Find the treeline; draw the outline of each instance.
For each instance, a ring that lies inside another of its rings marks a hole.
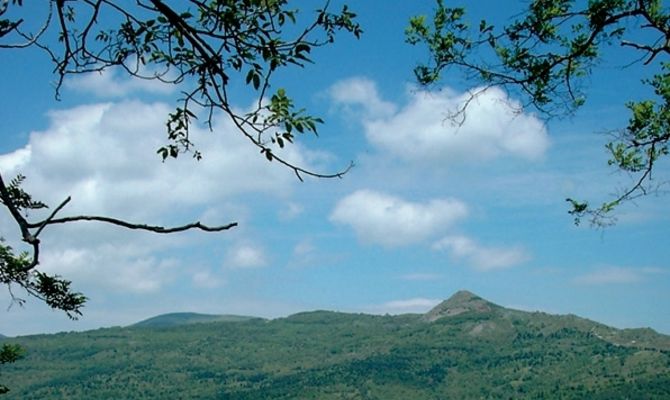
[[[114,328],[78,333],[33,336],[11,339],[30,350],[25,359],[2,369],[0,379],[9,383],[11,391],[5,399],[162,399],[310,399],[370,398],[377,399],[505,398],[553,399],[670,398],[670,353],[662,348],[655,348],[648,340],[638,346],[624,346],[602,339],[592,332],[604,326],[580,319],[516,312],[502,309],[486,313],[471,312],[429,323],[414,315],[391,317],[320,312],[304,313],[283,319],[209,323],[165,328]],[[644,333],[658,343],[670,343],[667,336]]]

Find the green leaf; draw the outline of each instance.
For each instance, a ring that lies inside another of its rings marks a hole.
[[[252,81],[253,79],[253,85],[254,89],[258,90],[260,86],[260,77],[259,75],[255,73],[253,76]]]

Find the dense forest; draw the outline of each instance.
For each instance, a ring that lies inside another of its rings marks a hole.
[[[396,399],[507,398],[557,399],[670,398],[670,337],[645,329],[619,330],[578,317],[516,311],[498,306],[467,292],[459,292],[424,315],[381,316],[320,311],[302,313],[274,320],[236,317],[220,318],[187,314],[173,314],[128,327],[105,328],[86,332],[6,338],[2,342],[18,343],[28,349],[26,357],[15,364],[3,366],[1,378],[12,389],[5,399],[294,399]]]

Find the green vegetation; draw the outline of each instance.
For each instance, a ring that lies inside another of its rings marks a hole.
[[[231,315],[216,315],[193,313],[169,313],[150,318],[139,322],[133,325],[133,327],[166,327],[191,324],[213,322],[235,322],[246,321],[254,318],[254,317]]]
[[[486,20],[471,22],[466,19],[466,9],[461,7],[446,7],[443,0],[436,0],[436,9],[432,18],[422,15],[412,18],[406,32],[409,44],[426,46],[432,61],[417,66],[414,71],[419,84],[434,85],[448,72],[461,71],[468,81],[482,86],[471,91],[470,97],[459,110],[449,110],[457,124],[464,120],[468,105],[478,96],[491,87],[499,87],[520,98],[525,107],[530,107],[547,117],[570,115],[586,102],[586,85],[592,76],[597,76],[596,67],[606,58],[614,58],[622,68],[630,61],[619,61],[620,53],[608,53],[607,48],[613,45],[629,50],[631,59],[645,67],[649,77],[641,82],[650,88],[650,98],[640,101],[630,92],[617,93],[631,114],[627,127],[614,131],[615,140],[606,144],[610,157],[609,164],[632,176],[633,182],[609,200],[597,206],[567,198],[577,225],[585,216],[593,225],[613,224],[612,211],[620,204],[661,190],[652,178],[652,170],[669,154],[670,130],[670,30],[670,10],[662,0],[591,0],[587,2],[570,0],[530,0],[526,9],[503,26],[495,26]]]
[[[22,0],[0,1],[0,51],[42,51],[46,61],[53,64],[56,77],[56,97],[60,97],[60,89],[67,76],[94,73],[116,68],[132,79],[148,80],[179,88],[180,96],[174,111],[166,116],[167,143],[156,151],[163,161],[186,153],[197,159],[202,157],[189,128],[198,118],[212,130],[214,114],[224,115],[264,158],[292,170],[300,181],[305,176],[324,178],[341,177],[349,168],[330,174],[317,173],[293,163],[272,151],[275,144],[281,148],[289,145],[303,134],[317,134],[317,126],[324,122],[297,105],[284,88],[273,85],[275,75],[288,68],[303,67],[312,62],[312,52],[318,48],[331,45],[340,31],[360,37],[362,30],[355,20],[356,16],[345,4],[339,12],[330,12],[327,0],[321,9],[303,12],[290,8],[287,0],[255,1],[226,0],[169,2],[154,0],[144,3],[117,1],[75,2],[58,1],[42,2],[47,14],[44,20],[24,8]],[[25,243],[29,250],[18,252],[4,242],[0,231],[0,284],[7,286],[14,302],[23,303],[24,299],[15,296],[12,287],[18,287],[55,309],[65,311],[72,319],[80,316],[87,297],[72,290],[70,280],[39,270],[41,235],[48,226],[93,221],[135,230],[166,234],[195,229],[210,232],[221,232],[237,226],[236,222],[218,226],[209,226],[196,222],[174,227],[166,227],[133,222],[102,215],[62,215],[71,198],[63,194],[64,200],[53,208],[46,218],[34,221],[27,213],[49,207],[22,189],[23,174],[10,179],[0,171],[0,208],[5,208],[16,224],[20,236],[14,238]],[[238,97],[232,98],[227,87],[238,85],[242,88],[238,98],[250,97],[259,99],[253,108],[243,112],[233,106]]]
[[[235,322],[213,322],[158,328],[143,327],[109,328],[86,332],[13,338],[29,350],[24,360],[4,367],[3,379],[13,384],[6,399],[164,399],[340,399],[351,398],[388,399],[501,398],[557,399],[670,398],[670,337],[648,330],[619,330],[573,316],[558,316],[504,309],[466,292],[460,292],[425,315],[378,316],[320,311],[303,313],[275,320],[252,319]]]
[[[11,363],[15,362],[23,357],[24,350],[18,345],[7,344],[3,344],[0,348],[0,365],[5,364]],[[0,394],[4,394],[8,392],[10,388],[0,383]],[[0,339],[5,336],[0,335]]]

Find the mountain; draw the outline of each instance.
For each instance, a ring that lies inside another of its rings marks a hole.
[[[442,302],[426,313],[423,317],[424,321],[432,322],[441,318],[446,317],[455,316],[460,314],[469,312],[482,313],[489,312],[500,307],[483,299],[480,297],[468,291],[463,290],[456,293],[448,299]]]
[[[625,398],[670,399],[670,337],[647,329],[616,329],[577,316],[518,311],[499,306],[462,290],[427,313],[386,316],[321,311],[307,312],[273,320],[251,319],[234,322],[179,324],[158,329],[152,326],[98,329],[94,331],[11,338],[29,350],[25,358],[16,363],[2,366],[0,381],[9,384],[11,391],[4,399],[159,399],[170,398],[207,399],[339,399],[343,398],[396,399],[463,399],[496,398],[533,399],[621,399]]]
[[[200,323],[219,322],[236,322],[247,321],[256,317],[254,317],[231,315],[217,315],[184,312],[180,313],[171,313],[159,315],[139,322],[130,326],[135,327],[144,327],[161,328]]]

